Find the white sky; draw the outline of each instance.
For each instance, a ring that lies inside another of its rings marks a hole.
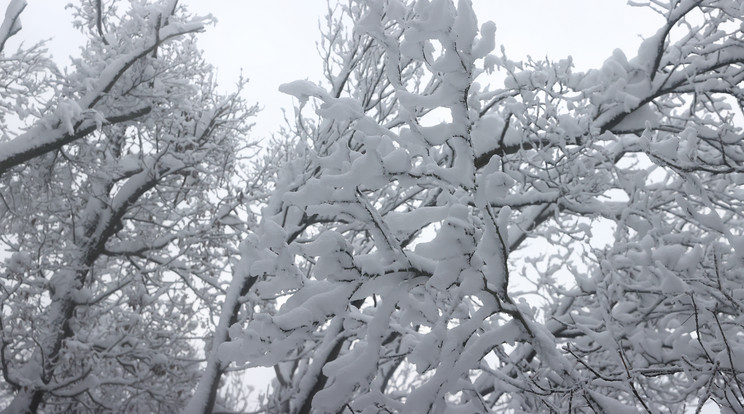
[[[218,68],[220,83],[226,90],[236,82],[241,70],[251,80],[246,95],[249,102],[258,102],[264,109],[257,119],[253,138],[265,137],[277,130],[282,121],[281,108],[286,108],[291,115],[292,99],[276,91],[280,84],[299,79],[320,80],[321,66],[315,43],[318,38],[318,22],[328,8],[325,0],[180,0],[197,14],[211,13],[219,22],[200,35],[200,43],[208,60]],[[598,68],[616,47],[623,49],[628,56],[633,56],[643,36],[651,36],[661,21],[650,9],[629,7],[623,0],[473,0],[480,23],[491,19],[497,26],[497,44],[504,44],[508,56],[515,61],[529,54],[536,58],[548,57],[558,60],[571,54],[578,69]],[[59,64],[66,64],[82,43],[82,36],[69,25],[69,12],[63,8],[67,1],[29,0],[29,4],[21,17],[24,28],[20,35],[10,41],[6,47],[14,48],[22,38],[28,42],[51,38],[49,47]],[[0,0],[3,11],[8,0]]]

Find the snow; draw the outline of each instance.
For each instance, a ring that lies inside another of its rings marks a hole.
[[[679,142],[678,153],[677,155],[680,161],[688,163],[693,163],[696,161],[698,142],[699,140],[696,129],[688,127],[679,134]]]
[[[679,145],[679,140],[675,137],[667,137],[662,141],[656,142],[652,142],[650,146],[651,152],[654,155],[662,158],[667,161],[673,162],[677,158],[677,154]]]
[[[500,171],[496,171],[486,176],[484,180],[484,190],[486,194],[486,199],[488,202],[502,204],[502,202],[509,192],[510,188],[516,184],[515,180],[509,175]]]
[[[316,97],[325,101],[330,99],[330,95],[323,89],[310,81],[302,80],[298,80],[288,83],[282,84],[278,87],[280,92],[294,96],[302,104],[306,103],[310,97]]]
[[[715,357],[716,362],[720,364],[721,368],[726,369],[733,369],[739,372],[744,371],[744,345],[738,344],[734,344],[733,347],[722,350]]]
[[[471,137],[473,148],[475,154],[483,154],[494,148],[499,144],[498,140],[503,130],[505,123],[503,119],[498,115],[488,115],[478,119],[471,131]]]
[[[477,19],[473,10],[471,0],[459,0],[457,8],[456,16],[452,25],[452,30],[455,34],[455,43],[458,50],[467,54],[471,53],[474,41],[478,31]]]
[[[96,86],[88,90],[79,100],[61,100],[55,109],[54,114],[61,126],[57,128],[51,129],[45,126],[49,119],[42,119],[37,125],[10,141],[0,143],[0,163],[3,167],[0,173],[7,168],[4,164],[40,149],[52,146],[60,146],[70,140],[76,138],[74,125],[84,111],[94,109],[95,105],[107,94],[126,71],[145,54],[157,45],[154,36],[149,38],[139,49],[121,55],[108,61],[105,67],[98,72],[98,78],[93,82],[87,82]],[[207,20],[202,19],[196,19],[186,23],[170,24],[160,30],[160,41],[166,41],[184,34],[201,30]],[[83,119],[77,131],[87,130],[92,127],[100,127],[103,114],[96,112],[92,119]],[[22,1],[14,0],[10,5],[17,8],[26,3]],[[110,117],[114,114],[104,114]]]
[[[32,264],[32,256],[25,252],[15,252],[6,260],[5,264],[5,268],[9,274],[13,274],[14,273],[19,274],[23,274]]]
[[[643,41],[639,47],[637,57],[631,61],[632,64],[641,68],[647,73],[651,73],[653,63],[658,56],[660,43],[663,41],[662,36],[662,32],[658,33],[643,40]]]
[[[656,127],[659,123],[659,116],[654,112],[652,104],[647,104],[624,116],[622,120],[616,125],[612,129],[613,132],[626,131],[643,130],[648,127]]]
[[[384,219],[390,228],[394,231],[402,234],[406,234],[423,228],[432,223],[436,223],[445,219],[448,213],[448,208],[445,206],[437,207],[423,207],[405,213],[393,211],[387,214]]]
[[[69,135],[74,135],[75,133],[74,125],[80,117],[82,111],[80,107],[75,101],[63,100],[58,105],[54,113],[61,123],[63,127]],[[95,125],[99,125],[97,121]]]
[[[149,38],[140,48],[129,53],[124,54],[112,60],[101,70],[94,90],[88,92],[87,94],[77,101],[77,105],[81,108],[88,109],[92,109],[97,102],[107,93],[120,78],[122,73],[128,69],[145,54],[157,45],[155,36]],[[170,24],[160,29],[159,38],[161,42],[175,38],[184,34],[199,31],[204,28],[205,19],[197,19],[186,23]]]
[[[272,322],[280,329],[286,332],[294,330],[300,327],[309,327],[321,322],[325,322],[329,317],[342,311],[346,306],[346,302],[338,299],[351,297],[356,288],[354,284],[336,285],[331,282],[319,281],[307,284],[288,300],[282,307],[277,315],[272,318]]]
[[[688,291],[689,287],[684,281],[672,272],[665,272],[662,282],[660,286],[662,293],[669,294],[679,294],[684,293]]]
[[[675,268],[686,273],[694,273],[702,262],[705,253],[703,248],[699,245],[695,245],[692,249],[687,251],[680,255]]]
[[[385,171],[392,174],[400,174],[408,172],[411,167],[411,158],[406,150],[398,148],[383,157],[382,162]]]
[[[78,288],[79,283],[74,272],[70,270],[60,270],[51,277],[49,281],[49,289],[51,293],[51,298],[54,302],[69,296],[74,290]]]
[[[636,414],[639,412],[637,408],[632,406],[628,406],[623,404],[616,400],[603,395],[597,392],[589,390],[589,392],[593,400],[597,402],[601,409],[605,412],[616,414]]]
[[[359,119],[364,116],[364,112],[358,101],[350,98],[341,98],[337,99],[327,99],[316,111],[317,114],[327,119],[338,121],[347,121]],[[299,96],[307,96],[302,94]]]
[[[451,2],[447,0],[432,0],[430,4],[427,2],[417,2],[415,8],[420,17],[408,24],[424,33],[431,38],[437,38],[441,33],[449,31],[452,26],[454,18],[456,14],[453,9],[454,8]]]
[[[444,144],[452,135],[450,124],[443,122],[437,125],[428,127],[419,127],[417,132],[419,132],[423,137],[428,144],[435,146]]]
[[[0,26],[0,52],[2,50],[6,40],[21,30],[22,26],[19,16],[27,4],[26,0],[11,0],[7,7],[2,24]]]
[[[480,35],[481,37],[476,42],[472,49],[471,56],[476,59],[486,57],[489,53],[495,49],[496,43],[495,38],[496,28],[496,24],[491,21],[487,21],[481,26]]]

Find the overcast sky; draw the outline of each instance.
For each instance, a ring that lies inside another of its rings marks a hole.
[[[200,44],[205,51],[208,60],[219,69],[219,82],[227,89],[237,80],[241,70],[251,81],[247,93],[248,101],[260,103],[264,109],[257,119],[256,138],[270,134],[281,122],[281,108],[292,108],[292,99],[277,92],[279,84],[298,79],[319,80],[321,67],[315,44],[318,37],[318,22],[327,9],[325,0],[180,0],[198,14],[211,13],[219,22],[200,36]],[[480,23],[491,19],[497,26],[497,44],[504,44],[508,56],[516,60],[529,54],[536,58],[548,57],[558,60],[571,54],[578,69],[598,68],[616,47],[623,49],[628,56],[633,56],[643,36],[652,36],[661,19],[648,9],[631,7],[621,0],[473,0]],[[31,0],[22,16],[23,32],[10,47],[23,38],[26,42],[51,38],[49,46],[59,64],[66,64],[82,43],[82,37],[69,23],[71,14],[63,8],[67,1]]]

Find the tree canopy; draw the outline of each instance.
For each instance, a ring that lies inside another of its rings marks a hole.
[[[279,90],[296,98],[295,114],[248,171],[236,168],[238,147],[247,145],[247,118],[254,112],[236,94],[220,97],[192,37],[206,21],[189,15],[174,2],[133,2],[128,12],[86,1],[76,10],[91,39],[73,74],[59,75],[38,48],[21,51],[0,63],[20,80],[0,94],[4,113],[33,118],[23,133],[0,140],[1,241],[13,253],[2,266],[2,368],[8,412],[162,410],[207,413],[228,410],[243,397],[222,386],[231,370],[272,367],[275,376],[258,409],[268,413],[410,413],[563,412],[614,413],[699,411],[711,401],[724,412],[744,412],[744,191],[744,93],[744,8],[735,0],[682,0],[631,2],[663,16],[665,24],[645,37],[635,57],[616,50],[599,69],[576,71],[570,59],[514,61],[497,47],[498,35],[493,22],[479,22],[468,0],[351,0],[332,4],[321,31],[324,80],[287,82]],[[12,36],[23,1],[12,0],[0,32]],[[21,74],[35,71],[49,75],[38,83]]]
[[[212,66],[205,62],[193,36],[210,20],[189,15],[176,1],[160,2],[134,1],[114,5],[84,2],[74,9],[76,23],[89,36],[87,45],[64,73],[52,63],[41,44],[6,54],[0,63],[4,73],[2,93],[3,139],[0,143],[0,241],[6,254],[0,271],[1,343],[3,412],[178,412],[200,376],[201,342],[208,333],[214,305],[225,289],[223,274],[237,251],[237,240],[245,225],[235,214],[249,197],[234,186],[242,147],[247,147],[248,118],[257,110],[245,104],[238,90],[224,97],[216,92]],[[25,2],[15,0],[10,4],[3,27],[15,27]]]

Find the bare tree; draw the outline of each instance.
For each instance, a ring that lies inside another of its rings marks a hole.
[[[202,344],[212,331],[212,308],[225,289],[223,275],[228,271],[246,224],[248,198],[236,184],[241,158],[250,144],[246,139],[250,118],[256,110],[241,99],[242,80],[233,94],[218,95],[211,65],[204,61],[193,37],[209,20],[190,16],[176,1],[114,3],[84,2],[74,9],[78,26],[91,29],[87,46],[64,76],[45,56],[38,46],[19,51],[0,64],[8,75],[0,109],[31,125],[15,136],[6,127],[0,146],[0,241],[11,255],[0,268],[0,323],[4,413],[51,412],[172,412],[181,409],[201,374]],[[15,27],[23,2],[13,1],[2,27]]]
[[[597,70],[574,72],[571,60],[514,62],[495,50],[494,25],[488,22],[479,27],[469,1],[351,1],[338,6],[329,16],[323,36],[326,84],[296,81],[281,88],[298,99],[294,151],[257,226],[243,243],[241,260],[228,293],[210,361],[275,367],[276,378],[262,408],[269,412],[638,412],[680,411],[692,405],[700,409],[709,399],[731,412],[743,411],[742,260],[744,256],[741,179],[744,157],[741,131],[743,63],[742,10],[738,1],[654,1],[644,5],[664,16],[666,23],[645,41],[631,60],[618,50]],[[202,394],[190,407],[196,412],[212,410]]]

